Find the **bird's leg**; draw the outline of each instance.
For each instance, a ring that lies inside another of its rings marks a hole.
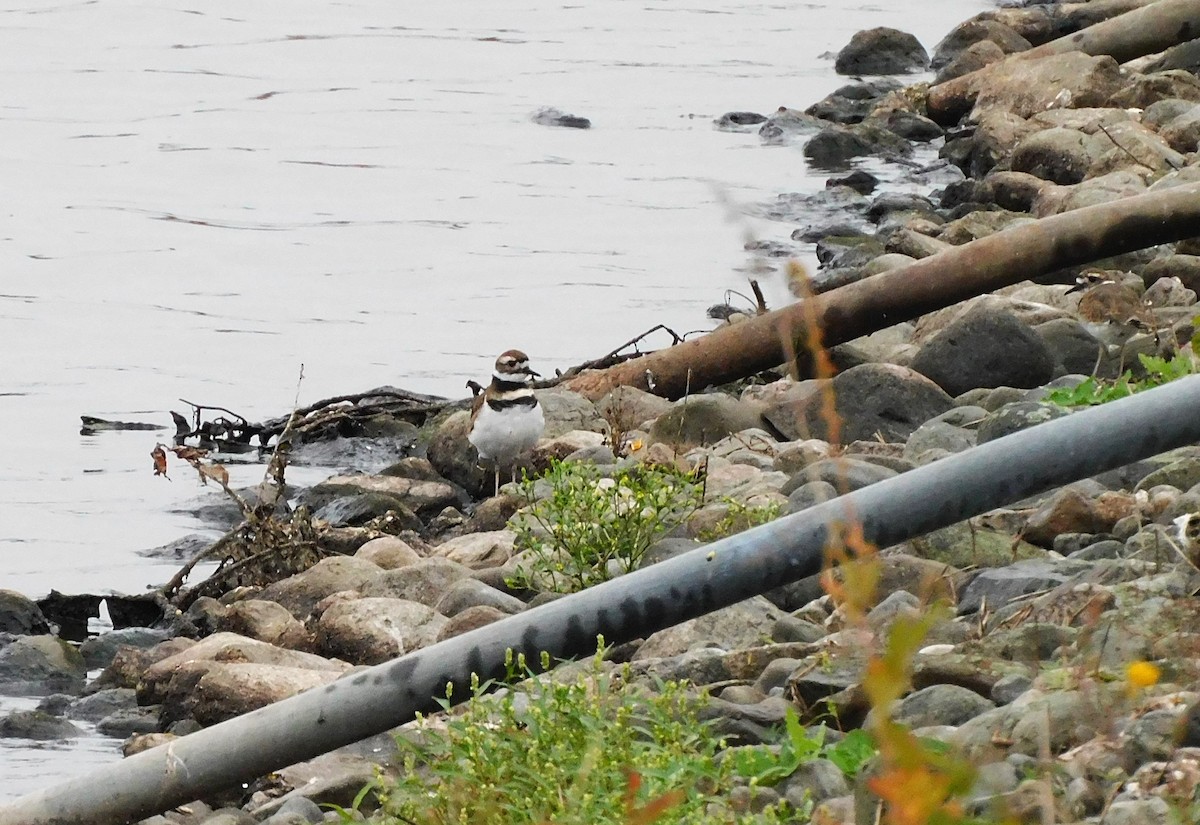
[[[1101,342],[1098,342],[1098,349],[1097,358],[1091,376],[1094,379],[1098,377],[1099,370],[1104,357],[1107,352],[1107,346]]]
[[[500,470],[498,461],[496,462],[494,472],[495,472],[494,479],[495,484],[494,491],[494,496],[498,496],[499,484]]]

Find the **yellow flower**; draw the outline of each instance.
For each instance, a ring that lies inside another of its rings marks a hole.
[[[1161,676],[1160,668],[1153,664],[1142,660],[1138,660],[1129,664],[1126,669],[1126,679],[1132,689],[1143,689],[1157,684]]]

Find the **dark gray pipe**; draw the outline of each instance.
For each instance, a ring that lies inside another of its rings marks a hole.
[[[1059,485],[1200,440],[1200,375],[1122,400],[1070,415],[980,446],[736,536],[498,622],[226,722],[0,806],[0,825],[74,825],[78,823],[124,823],[142,818],[411,721],[417,711],[434,709],[433,696],[443,696],[446,682],[455,682],[454,698],[465,699],[470,672],[499,676],[507,647],[524,652],[534,661],[541,650],[562,658],[594,653],[597,633],[614,643],[636,638],[818,572],[830,523],[860,519],[866,539],[882,548]]]

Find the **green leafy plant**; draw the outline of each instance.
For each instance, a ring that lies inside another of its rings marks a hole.
[[[1089,377],[1073,387],[1063,387],[1052,390],[1045,397],[1046,401],[1066,407],[1097,405],[1128,396],[1140,391],[1162,385],[1197,371],[1195,358],[1190,344],[1170,359],[1142,354],[1138,356],[1145,374],[1135,381],[1131,371],[1126,371],[1115,379],[1106,380]]]
[[[699,538],[706,542],[714,541],[772,521],[782,515],[782,508],[779,502],[773,501],[766,504],[749,504],[726,496],[724,500],[728,508],[724,517],[710,528],[701,532]]]
[[[853,730],[838,742],[825,745],[826,727],[820,727],[815,734],[810,734],[801,724],[795,710],[788,708],[785,719],[785,734],[777,748],[762,746],[746,746],[730,752],[734,770],[741,776],[761,785],[773,785],[790,776],[804,763],[823,756],[837,765],[848,777],[854,777],[863,764],[877,753],[871,735],[860,729]]]
[[[527,552],[515,575],[507,579],[510,586],[558,592],[574,592],[636,568],[649,545],[685,520],[702,504],[703,485],[690,475],[671,469],[637,464],[605,477],[595,465],[570,462],[555,462],[539,481],[523,480],[517,493],[528,503],[510,521],[509,526],[516,534],[516,549]],[[549,487],[548,496],[537,498],[537,491]]]
[[[415,825],[517,825],[554,822],[558,825],[628,825],[632,823],[777,823],[787,805],[753,815],[734,813],[720,795],[733,781],[733,769],[716,757],[724,744],[711,725],[696,716],[704,699],[691,694],[682,682],[659,682],[651,692],[628,683],[628,666],[618,672],[607,667],[599,654],[569,679],[532,678],[493,695],[483,695],[489,684],[474,683],[472,697],[457,715],[419,720],[416,729],[398,738],[405,770],[397,780],[377,783],[383,808],[369,821]],[[510,657],[511,673],[533,677],[522,657]]]

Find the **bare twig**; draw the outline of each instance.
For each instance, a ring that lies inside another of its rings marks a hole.
[[[750,285],[756,300],[756,313],[760,315],[769,312],[764,295],[757,280],[751,279]]]
[[[682,343],[685,339],[665,325],[658,324],[615,348],[603,356],[569,368],[564,371],[559,371],[555,379],[547,384],[552,384],[590,369],[602,369],[640,357],[644,354],[638,348],[638,344],[655,332],[661,330],[667,332],[672,338],[672,346]],[[633,353],[622,355],[621,351],[631,347],[635,348]]]

